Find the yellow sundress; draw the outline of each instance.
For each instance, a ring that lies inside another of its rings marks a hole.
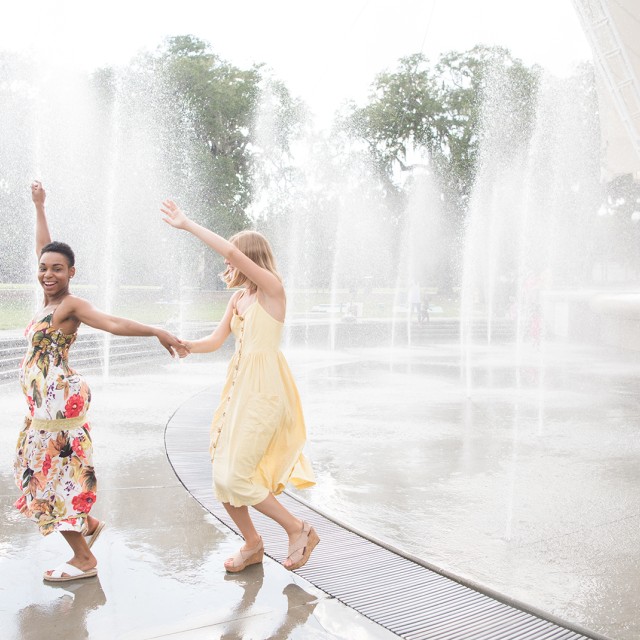
[[[221,401],[214,415],[211,430],[210,454],[213,465],[213,482],[215,494],[219,500],[237,507],[254,505],[265,499],[270,493],[280,494],[288,482],[298,488],[305,488],[315,484],[313,471],[309,462],[302,452],[306,439],[306,430],[299,395],[291,371],[279,347],[283,324],[272,317],[256,299],[247,309],[243,317],[234,312],[231,322],[231,329],[236,339],[235,352],[229,364]]]

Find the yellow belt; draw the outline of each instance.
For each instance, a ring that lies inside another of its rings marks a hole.
[[[65,431],[81,427],[87,422],[86,414],[82,414],[84,415],[72,418],[56,419],[49,420],[32,418],[28,415],[27,420],[31,420],[30,428],[37,430],[43,430],[51,432]]]

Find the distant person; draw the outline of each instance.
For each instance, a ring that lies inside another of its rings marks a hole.
[[[244,537],[245,544],[223,564],[230,573],[240,572],[250,565],[262,562],[264,550],[262,540],[254,526],[248,507],[253,507],[282,526],[289,539],[288,556],[284,563],[286,569],[293,570],[304,566],[320,539],[311,524],[294,516],[275,498],[289,482],[300,489],[315,484],[312,469],[302,452],[306,439],[305,425],[298,391],[287,363],[279,348],[286,311],[286,296],[270,245],[264,236],[254,231],[242,231],[228,240],[190,220],[172,200],[166,200],[161,209],[167,223],[176,228],[188,231],[224,258],[226,269],[222,275],[229,288],[241,288],[231,296],[221,322],[211,335],[203,339],[185,342],[186,347],[193,353],[211,352],[219,349],[232,332],[236,340],[235,352],[230,362],[220,404],[215,412],[211,429],[210,453],[213,465],[213,484],[216,495]]]
[[[27,401],[28,413],[18,439],[14,465],[15,479],[21,494],[15,505],[23,514],[33,520],[45,536],[55,531],[60,532],[73,551],[73,556],[68,562],[44,573],[44,581],[63,582],[97,575],[97,561],[91,549],[105,525],[89,514],[97,498],[97,480],[93,464],[92,443],[87,415],[91,399],[91,392],[85,380],[68,365],[68,355],[81,323],[118,335],[156,337],[171,355],[188,353],[180,341],[165,330],[103,313],[92,306],[88,301],[71,294],[69,288],[76,271],[74,253],[66,243],[51,241],[45,213],[45,191],[40,182],[34,182],[31,187],[36,213],[36,253],[39,259],[38,280],[44,292],[43,306],[35,315],[25,331],[28,342],[27,352],[21,364],[20,382]]]
[[[409,315],[409,320],[412,320],[414,312],[415,312],[417,320],[420,324],[422,321],[422,294],[420,285],[418,280],[414,279],[409,289],[408,293]]]
[[[430,309],[430,302],[428,297],[426,293],[422,296],[421,305],[421,322],[427,321],[428,324],[430,321],[430,317],[429,313]]]

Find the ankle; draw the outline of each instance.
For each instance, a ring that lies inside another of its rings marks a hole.
[[[287,534],[288,534],[289,538],[296,538],[302,533],[304,526],[304,521],[300,519],[296,519],[286,530]]]
[[[251,536],[245,537],[245,546],[248,548],[253,548],[261,544],[262,541],[261,536],[256,533],[255,537]]]
[[[86,553],[85,551],[75,553],[73,560],[85,564],[96,561],[95,557],[91,551],[87,549]]]

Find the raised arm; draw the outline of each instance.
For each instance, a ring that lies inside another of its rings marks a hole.
[[[209,353],[215,351],[221,347],[231,332],[231,320],[234,310],[236,300],[240,292],[236,292],[230,299],[222,319],[214,331],[207,337],[197,340],[184,340],[183,343],[190,353]]]
[[[270,271],[259,266],[255,263],[230,242],[214,232],[190,220],[182,210],[171,200],[167,200],[162,203],[161,211],[165,216],[164,221],[176,228],[188,231],[202,241],[228,261],[231,266],[237,269],[254,283],[269,297],[276,297],[283,294],[283,286],[279,279]]]
[[[32,199],[34,203],[36,211],[36,255],[39,257],[43,247],[51,242],[51,236],[49,230],[45,212],[45,205],[46,193],[42,184],[38,181],[34,181],[31,185]]]

